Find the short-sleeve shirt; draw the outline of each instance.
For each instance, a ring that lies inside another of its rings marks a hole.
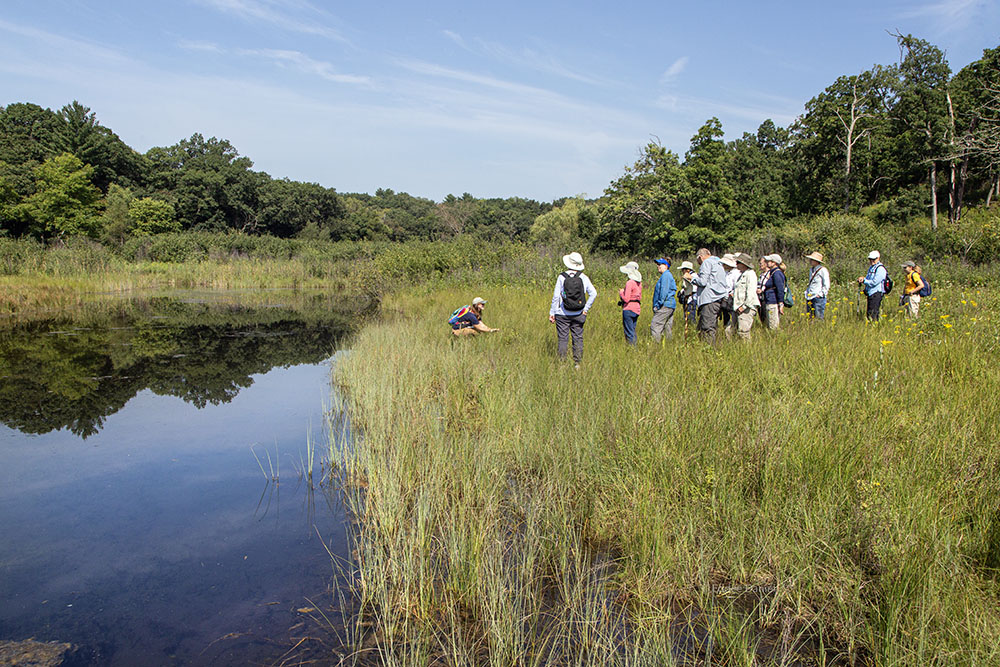
[[[480,323],[479,319],[471,310],[457,319],[453,325],[453,329],[455,330],[474,326]]]

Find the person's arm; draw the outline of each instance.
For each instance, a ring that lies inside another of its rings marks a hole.
[[[485,333],[494,332],[498,331],[499,329],[487,327],[481,320],[477,324],[473,325],[473,329],[477,331]]]
[[[823,266],[820,270],[821,290],[820,296],[827,297],[830,289],[831,284],[831,280],[829,272],[827,268]]]
[[[562,287],[565,278],[560,274],[556,282],[550,307],[549,319],[553,322],[555,314],[559,307],[560,303]]]
[[[663,300],[664,304],[672,299],[676,297],[677,284],[669,270],[664,274],[667,276],[666,289],[666,293]]]
[[[585,289],[588,296],[588,300],[584,306],[583,312],[584,316],[588,313],[597,295],[597,291],[587,275],[582,275]]]
[[[924,287],[924,283],[919,273],[916,273],[914,294],[918,294]]]
[[[864,286],[868,288],[872,288],[884,281],[884,276],[881,278],[879,277],[880,269],[885,268],[881,265],[878,265],[874,271],[869,271],[863,279]]]
[[[699,287],[706,287],[708,284],[711,271],[711,268],[707,260],[701,264],[698,274],[692,272],[692,276],[691,280],[693,284]]]
[[[659,310],[665,300],[665,291],[666,273],[661,274],[654,286],[654,290],[652,302],[652,308],[654,312]]]

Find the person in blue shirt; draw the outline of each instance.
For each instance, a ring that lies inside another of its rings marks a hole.
[[[654,341],[659,342],[664,337],[668,340],[672,338],[673,315],[676,308],[676,296],[677,286],[675,280],[670,271],[670,260],[661,258],[655,260],[660,276],[654,288],[652,307],[653,311],[651,326],[651,334]]]
[[[691,281],[698,287],[698,332],[702,339],[712,344],[715,343],[716,331],[723,300],[730,293],[726,279],[726,272],[719,257],[715,256],[706,248],[702,248],[696,253],[696,258],[700,265],[700,271]]]
[[[772,254],[764,257],[767,267],[767,276],[758,292],[766,314],[766,321],[769,330],[777,330],[780,326],[780,318],[783,313],[786,280],[785,275],[781,268],[782,262],[781,256],[777,254]]]
[[[888,275],[886,268],[880,261],[880,253],[874,249],[868,256],[870,265],[865,277],[858,277],[857,281],[867,296],[867,320],[875,322],[879,320],[881,303],[884,297],[884,283]]]
[[[484,307],[487,302],[480,297],[475,297],[468,311],[460,317],[456,319],[452,327],[452,334],[456,336],[473,336],[479,333],[490,333],[499,331],[499,329],[489,327],[482,322]]]

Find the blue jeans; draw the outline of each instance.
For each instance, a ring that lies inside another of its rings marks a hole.
[[[806,306],[807,314],[816,319],[824,320],[825,308],[827,300],[826,297],[817,297],[807,301]]]
[[[624,333],[626,341],[630,344],[635,345],[637,341],[636,330],[636,325],[639,315],[631,310],[623,310],[622,314]]]

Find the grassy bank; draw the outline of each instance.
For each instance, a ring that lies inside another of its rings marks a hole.
[[[556,360],[554,330],[547,320],[550,283],[474,289],[490,301],[486,321],[502,333],[452,342],[444,319],[474,295],[468,290],[425,285],[386,298],[380,319],[358,333],[353,352],[339,364],[337,377],[351,399],[351,418],[362,434],[343,463],[354,484],[352,502],[360,519],[357,580],[370,640],[364,654],[384,664],[425,664],[442,655],[448,664],[671,664],[685,652],[716,664],[809,664],[1000,664],[1000,508],[999,394],[1000,322],[996,289],[961,288],[939,279],[918,323],[904,322],[886,300],[887,319],[876,327],[857,321],[853,290],[835,290],[824,325],[806,322],[796,307],[775,336],[756,329],[753,342],[706,347],[679,327],[673,340],[660,347],[648,342],[649,298],[647,290],[637,349],[626,348],[608,272],[596,280],[600,295],[586,326],[587,350],[581,370]]]

